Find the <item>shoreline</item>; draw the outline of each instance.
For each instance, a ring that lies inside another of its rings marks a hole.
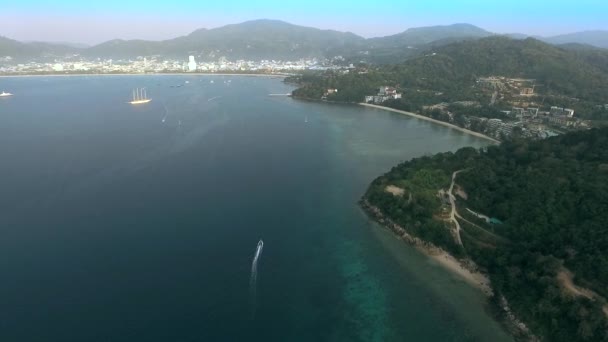
[[[489,140],[497,144],[501,143],[500,141],[481,133],[466,129],[444,121],[438,120],[414,113],[383,106],[365,103],[359,103],[361,106],[383,110],[405,115],[428,121],[451,128],[470,135]]]
[[[506,298],[502,295],[497,296],[494,292],[491,286],[491,282],[488,275],[479,270],[475,264],[471,259],[458,259],[448,252],[430,242],[420,239],[409,234],[405,229],[394,222],[383,214],[380,209],[370,204],[364,197],[359,203],[361,208],[369,217],[382,227],[391,231],[396,239],[403,241],[413,247],[419,252],[427,256],[446,271],[459,278],[470,286],[480,291],[486,297],[488,301],[496,304],[496,311],[493,316],[498,322],[502,324],[503,328],[518,340],[536,342],[540,341],[529,329],[525,323],[518,319],[512,311]]]
[[[395,237],[414,247],[420,252],[427,256],[447,271],[456,276],[471,286],[478,289],[488,298],[494,296],[488,276],[478,270],[472,261],[468,260],[459,260],[443,249],[431,243],[411,235],[403,228],[384,216],[384,215],[378,208],[373,206],[364,198],[360,203],[364,211],[383,227],[387,228],[393,232]]]
[[[471,286],[472,286],[480,290],[486,297],[493,297],[493,292],[491,288],[489,278],[484,274],[480,272],[471,270],[466,266],[465,266],[463,261],[457,259],[447,252],[435,246],[431,247],[425,247],[415,246],[426,255],[436,262],[442,267],[448,271],[458,276]]]
[[[274,77],[278,78],[291,76],[288,74],[280,74],[258,73],[250,73],[252,74],[244,73],[90,73],[92,74],[84,73],[81,74],[75,73],[73,74],[27,74],[5,75],[0,75],[0,78],[11,78],[34,77],[76,77],[91,76],[95,77],[100,76],[181,76],[179,75],[188,76],[242,76],[265,77]]]

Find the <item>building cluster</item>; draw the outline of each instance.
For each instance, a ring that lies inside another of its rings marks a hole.
[[[518,107],[513,107],[511,111],[502,111],[508,116],[514,119],[525,123],[544,124],[561,128],[583,128],[587,127],[588,123],[578,118],[574,117],[575,112],[573,109],[552,106],[549,111],[542,111],[535,107],[522,108]]]
[[[365,102],[368,103],[380,104],[390,100],[402,99],[402,94],[397,92],[395,88],[387,86],[383,86],[379,88],[377,95],[365,96]]]
[[[484,133],[499,139],[508,138],[512,136],[516,128],[520,132],[521,136],[529,138],[543,138],[543,132],[538,130],[538,127],[534,127],[537,129],[532,129],[522,121],[505,121],[495,118],[490,119],[482,117],[470,117],[470,121],[477,121],[479,127],[484,127]]]
[[[552,107],[548,110],[544,111],[537,107],[513,107],[509,110],[501,111],[504,115],[503,119],[481,117],[469,115],[463,115],[458,121],[453,113],[449,109],[450,105],[456,104],[466,107],[480,107],[481,103],[472,101],[458,101],[450,103],[444,102],[429,106],[424,106],[423,109],[428,112],[437,111],[445,115],[446,121],[460,125],[465,128],[480,132],[498,139],[503,139],[512,137],[516,131],[518,136],[535,139],[545,137],[556,134],[552,129],[562,129],[585,128],[590,127],[589,122],[574,117],[575,111],[568,108]]]
[[[71,58],[64,60],[56,60],[52,62],[42,62],[14,63],[11,58],[4,57],[0,62],[0,74],[24,74],[47,73],[97,73],[101,74],[120,73],[141,73],[200,72],[240,72],[263,73],[299,71],[308,70],[318,70],[341,69],[328,61],[320,60],[315,58],[292,61],[268,60],[254,61],[239,60],[231,62],[223,56],[215,61],[207,61],[197,62],[195,56],[189,56],[188,60],[166,59],[158,57],[138,57],[134,59],[123,60],[105,59],[100,58],[89,60],[79,58]]]
[[[534,79],[509,78],[501,76],[491,76],[489,77],[482,77],[477,79],[477,84],[479,87],[504,92],[509,92],[516,95],[523,96],[535,96],[535,88],[537,87],[536,80]]]
[[[326,100],[328,96],[338,93],[338,89],[334,88],[328,88],[324,93],[323,97],[322,95],[322,100]]]
[[[537,88],[544,86],[541,84],[537,84],[536,80],[532,79],[509,78],[500,76],[492,76],[477,79],[477,84],[479,88],[489,90],[493,92],[492,99],[489,106],[494,106],[498,98],[501,102],[511,105],[512,109],[503,111],[506,115],[508,119],[520,124],[524,131],[538,131],[554,129],[562,130],[569,129],[586,128],[590,126],[588,121],[575,117],[575,111],[569,108],[553,107],[541,109],[542,103],[536,102],[534,98],[538,96],[536,92]],[[502,131],[508,132],[509,126]]]
[[[563,128],[574,128],[585,127],[587,126],[586,122],[580,119],[574,117],[575,110],[571,109],[552,106],[549,112],[541,112],[541,117],[547,122],[554,125],[559,126]]]
[[[566,129],[573,128],[589,128],[589,122],[574,117],[575,112],[573,109],[557,107],[552,107],[547,111],[541,111],[539,108],[533,107],[524,108],[520,107],[514,107],[510,110],[502,111],[506,116],[507,120],[469,117],[468,122],[477,121],[477,127],[483,127],[486,133],[497,138],[510,137],[516,128],[521,136],[531,138],[541,138],[552,135],[552,128]]]

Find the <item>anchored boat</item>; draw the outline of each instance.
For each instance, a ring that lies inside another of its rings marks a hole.
[[[133,90],[133,100],[128,103],[133,104],[142,104],[150,102],[152,99],[147,98],[146,89],[144,88],[138,88]]]

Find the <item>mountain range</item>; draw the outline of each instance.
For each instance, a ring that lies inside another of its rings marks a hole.
[[[159,55],[165,57],[183,57],[194,54],[199,60],[216,60],[220,57],[255,60],[266,59],[290,59],[343,56],[355,60],[373,61],[382,63],[402,60],[422,49],[444,45],[457,41],[476,39],[498,35],[470,24],[459,24],[413,28],[394,35],[367,39],[352,33],[320,29],[295,25],[276,20],[256,20],[212,29],[199,29],[187,35],[163,41],[131,40],[116,39],[90,47],[61,43],[21,42],[0,36],[0,58],[10,56],[13,60],[52,59],[74,54],[89,58],[112,58],[117,59]],[[532,37],[556,45],[573,43],[600,48],[608,48],[608,31],[587,31],[551,37]],[[531,37],[524,34],[509,34],[510,38],[520,39]]]

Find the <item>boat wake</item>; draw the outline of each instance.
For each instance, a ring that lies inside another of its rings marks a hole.
[[[255,318],[256,304],[257,280],[258,269],[257,268],[259,259],[262,253],[263,247],[263,240],[260,239],[257,246],[252,263],[251,269],[250,282],[250,295],[251,307],[252,319]]]
[[[217,99],[221,98],[221,96],[216,96],[214,97],[213,97],[209,99],[208,98],[208,102],[210,102]]]
[[[165,123],[167,118],[169,114],[168,109],[165,103],[163,103],[163,104],[165,111],[165,116],[161,119],[162,123]]]

